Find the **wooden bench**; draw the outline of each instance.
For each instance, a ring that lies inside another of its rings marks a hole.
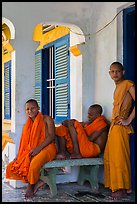
[[[98,183],[98,176],[99,166],[102,165],[103,165],[103,158],[101,155],[100,157],[94,158],[90,158],[74,159],[58,160],[54,160],[45,164],[42,169],[41,172],[41,176],[40,178],[48,185],[50,189],[51,195],[53,198],[56,194],[57,196],[56,176],[58,171],[58,168],[65,167],[79,166],[80,168],[78,178],[78,183],[79,185],[83,185],[86,180],[91,184],[92,191],[98,191],[99,186]]]

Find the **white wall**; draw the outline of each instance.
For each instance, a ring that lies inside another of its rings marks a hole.
[[[116,20],[114,22],[98,34],[88,36],[89,33],[92,34],[112,20],[116,13],[118,7],[119,7],[127,3],[125,2],[24,2],[2,2],[2,13],[3,17],[8,18],[12,22],[15,27],[16,35],[15,39],[12,43],[14,48],[16,51],[16,98],[15,100],[16,104],[16,118],[16,126],[21,125],[25,122],[25,112],[23,108],[26,100],[29,98],[34,97],[34,87],[35,83],[34,70],[34,53],[38,44],[32,40],[34,27],[39,23],[44,22],[58,22],[74,24],[82,29],[85,34],[86,44],[81,46],[83,50],[82,57],[82,115],[83,119],[86,119],[87,111],[89,105],[96,102],[100,103],[104,106],[106,115],[110,118],[112,106],[112,94],[114,87],[113,82],[110,81],[108,74],[108,68],[111,62],[117,59],[117,47],[116,24]],[[110,87],[106,93],[106,87]]]
[[[82,83],[82,54],[78,56],[74,56],[70,51],[70,94],[71,92],[70,96],[71,106],[70,104],[71,110],[71,118],[74,118],[80,121],[82,121]],[[80,41],[79,39],[81,36],[80,37],[74,33],[70,31],[70,46],[72,46],[77,44],[84,43],[85,42],[85,38]],[[72,31],[74,31],[74,29],[72,27]],[[79,31],[75,31],[76,32],[78,32]]]

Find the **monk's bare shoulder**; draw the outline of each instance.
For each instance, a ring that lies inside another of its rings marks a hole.
[[[54,121],[52,117],[48,115],[43,115],[43,118],[45,122],[53,122]]]
[[[46,124],[53,125],[54,123],[54,121],[52,117],[48,115],[43,115],[43,119]]]

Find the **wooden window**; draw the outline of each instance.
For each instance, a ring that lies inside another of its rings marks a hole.
[[[35,97],[39,104],[42,112],[43,114],[47,114],[54,118],[56,123],[60,123],[63,120],[71,118],[70,117],[70,75],[69,42],[69,35],[67,35],[55,41],[44,46],[45,47],[41,50],[36,52],[35,55],[35,89]]]

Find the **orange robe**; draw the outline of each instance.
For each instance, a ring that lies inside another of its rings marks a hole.
[[[45,133],[45,124],[43,120],[43,115],[39,112],[37,116],[34,121],[34,123],[29,117],[27,120],[22,132],[19,148],[18,153],[17,160],[15,161],[10,162],[7,166],[6,171],[6,178],[10,179],[19,180],[20,180],[25,183],[35,184],[38,180],[40,176],[40,170],[45,163],[54,159],[55,157],[57,152],[57,148],[55,143],[53,142],[41,150],[40,153],[35,156],[31,158],[29,157],[29,153],[31,149],[36,147],[41,144],[44,140],[46,136]]]
[[[80,122],[79,123],[76,119],[74,123],[75,130],[76,128],[78,142],[81,155],[83,156],[81,157],[97,157],[100,153],[100,147],[95,143],[91,142],[88,138],[88,136],[89,136],[96,131],[101,129],[107,126],[107,122],[104,116],[100,116],[91,123],[91,124],[88,125],[86,124],[83,129],[83,127]],[[69,132],[68,128],[63,125],[62,125],[56,128],[56,135],[59,136],[65,137],[66,141],[66,147],[69,153],[72,153],[73,151],[73,145],[71,137],[69,133]]]
[[[124,80],[119,84],[117,86],[114,93],[114,99],[112,115],[112,122],[110,127],[107,141],[104,153],[104,169],[105,187],[109,187],[112,191],[113,192],[120,189],[130,189],[131,187],[131,176],[130,155],[129,135],[133,133],[133,130],[131,125],[125,126],[115,125],[115,120],[116,122],[117,117],[122,116],[126,118],[128,117],[132,103],[132,99],[129,97],[125,106],[123,107],[122,108],[122,104],[127,93],[130,88],[130,87],[134,85],[133,82],[132,82],[128,80]]]

